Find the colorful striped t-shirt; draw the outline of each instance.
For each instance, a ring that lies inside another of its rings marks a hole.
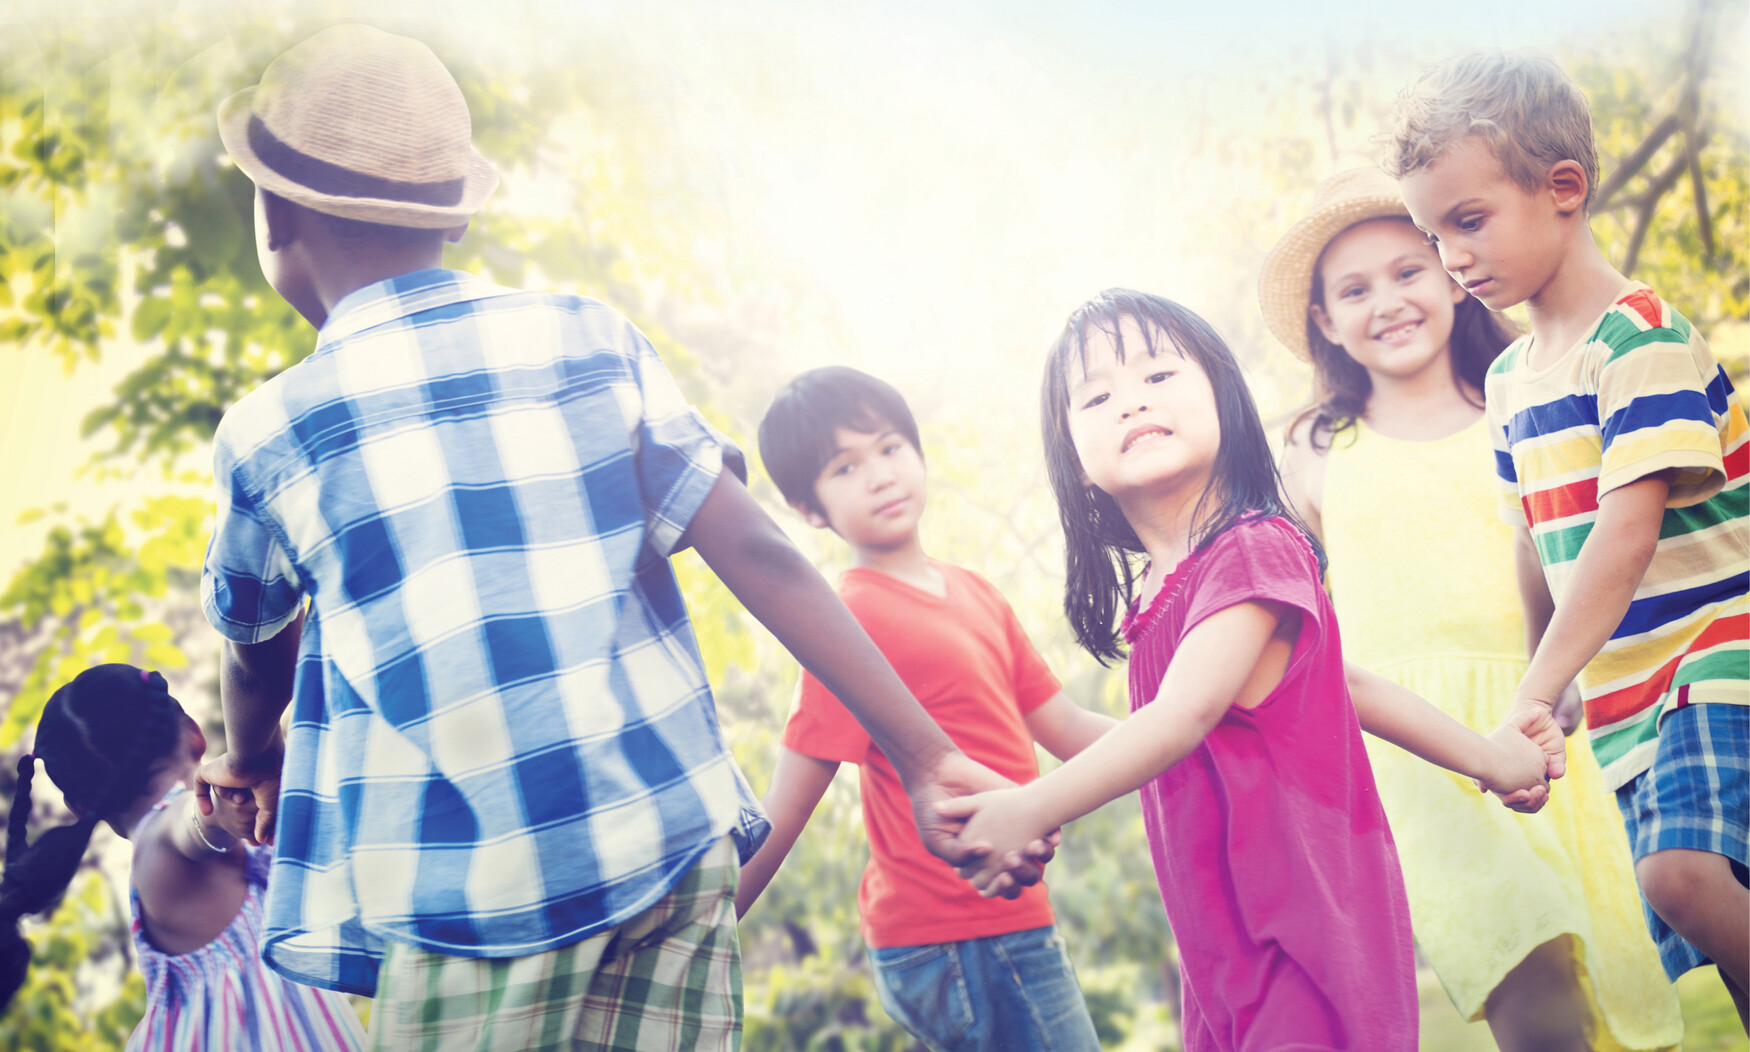
[[[1592,744],[1610,787],[1618,789],[1650,766],[1657,747],[1658,722],[1665,711],[1700,702],[1750,704],[1750,602],[1746,596],[1750,554],[1750,489],[1746,483],[1750,454],[1745,411],[1723,369],[1689,321],[1645,286],[1635,284],[1614,303],[1580,344],[1548,366],[1534,369],[1526,361],[1529,337],[1516,342],[1495,361],[1486,382],[1487,411],[1503,493],[1502,517],[1531,531],[1552,596],[1561,605],[1581,549],[1597,516],[1599,496],[1656,472],[1671,471],[1672,484],[1655,554],[1619,627],[1579,677]]]

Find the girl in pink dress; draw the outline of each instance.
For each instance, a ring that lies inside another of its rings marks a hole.
[[[183,787],[190,784],[206,745],[203,732],[169,693],[163,676],[123,664],[105,664],[84,671],[52,695],[37,726],[33,753],[23,756],[9,822],[4,874],[0,879],[0,1012],[24,981],[31,949],[16,927],[21,915],[50,909],[67,889],[99,820],[134,845],[130,890],[134,941],[146,982],[146,1011],[127,1045],[128,1052],[352,1052],[364,1046],[364,1032],[355,1013],[341,996],[288,981],[265,968],[260,955],[261,915],[270,849],[242,844],[222,826],[220,813],[203,816]],[[79,820],[26,842],[35,762],[39,758]],[[238,811],[231,825],[247,826],[254,818]]]
[[[1110,800],[1140,788],[1147,836],[1181,960],[1185,1050],[1414,1049],[1417,1037],[1417,1003],[1407,902],[1394,847],[1359,735],[1363,727],[1530,807],[1539,805],[1559,767],[1561,732],[1554,724],[1503,728],[1485,740],[1393,683],[1365,678],[1352,702],[1317,546],[1284,504],[1262,425],[1234,357],[1208,323],[1174,302],[1125,290],[1109,290],[1072,314],[1046,365],[1042,405],[1049,471],[1060,507],[1068,558],[1066,610],[1082,645],[1104,663],[1130,648],[1131,718],[1059,769],[1026,786],[947,802],[941,813],[969,819],[961,837],[993,849],[984,870],[962,872],[992,894],[1004,856]],[[1139,580],[1131,560],[1136,553],[1148,558]]]

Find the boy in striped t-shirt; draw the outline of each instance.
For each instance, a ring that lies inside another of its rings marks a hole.
[[[1746,417],[1726,375],[1690,322],[1648,288],[1625,278],[1601,256],[1586,221],[1598,167],[1586,99],[1553,62],[1533,53],[1479,52],[1438,66],[1403,95],[1391,160],[1409,211],[1456,281],[1494,311],[1526,303],[1532,330],[1496,359],[1484,393],[1510,520],[1522,530],[1521,580],[1530,606],[1546,587],[1555,604],[1514,704],[1550,706],[1578,675],[1593,746],[1626,820],[1649,924],[1670,978],[1712,960],[1744,1017],[1750,976],[1750,892],[1745,867],[1750,801],[1750,625]]]

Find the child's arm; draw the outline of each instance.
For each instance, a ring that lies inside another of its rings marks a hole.
[[[1527,640],[1526,654],[1535,655],[1552,618],[1555,607],[1535,544],[1525,525],[1514,528],[1515,540],[1514,550],[1516,578],[1520,595]],[[1565,734],[1572,734],[1583,722],[1581,699],[1577,683],[1571,681],[1563,690],[1551,713]]]
[[[1480,787],[1504,795],[1517,810],[1537,811],[1548,798],[1547,777],[1559,777],[1566,771],[1563,733],[1546,711],[1533,721],[1504,723],[1485,739],[1408,689],[1347,661],[1344,673],[1362,728],[1429,762],[1476,780]]]
[[[1322,537],[1322,495],[1328,451],[1315,448],[1313,438],[1313,418],[1309,414],[1293,426],[1284,447],[1279,468],[1284,496],[1297,516],[1317,536]]]
[[[1060,760],[1066,760],[1079,753],[1120,722],[1111,717],[1080,707],[1065,692],[1061,691],[1047,701],[1025,714],[1024,719],[1034,741]]]
[[[1198,623],[1182,640],[1152,702],[1129,715],[1122,732],[1106,734],[1056,770],[1024,786],[944,802],[939,808],[944,815],[968,818],[962,838],[990,843],[997,860],[1056,828],[1142,786],[1194,750],[1234,703],[1256,704],[1280,683],[1299,623],[1298,612],[1271,601],[1248,601],[1220,610]],[[985,895],[993,894],[995,863],[961,869]],[[1283,652],[1282,660],[1266,660],[1267,649]]]
[[[1515,695],[1513,709],[1515,713],[1535,707],[1548,711],[1568,684],[1590,662],[1618,628],[1655,553],[1670,487],[1669,476],[1658,472],[1612,490],[1599,497],[1597,517],[1574,563],[1566,593],[1554,613]]]
[[[759,851],[742,868],[734,903],[738,919],[744,915],[768,884],[787,856],[835,776],[839,763],[810,757],[781,746],[770,785],[762,802],[773,827]]]
[[[724,471],[686,529],[678,546],[691,545],[737,598],[851,712],[894,765],[910,798],[922,841],[930,852],[959,867],[987,856],[987,850],[957,833],[938,813],[938,803],[950,797],[1011,784],[961,753],[921,708],[824,579],[755,502],[732,473]],[[996,881],[999,891],[1038,881],[1042,869],[1032,862],[1022,862]]]
[[[253,645],[226,640],[221,651],[220,689],[228,751],[204,763],[198,771],[195,789],[199,809],[203,815],[213,815],[212,786],[247,789],[252,792],[257,813],[252,841],[269,844],[273,837],[284,745],[279,720],[291,699],[304,614],[301,610],[293,621],[271,639]]]

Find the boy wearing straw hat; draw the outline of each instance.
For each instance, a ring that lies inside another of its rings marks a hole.
[[[319,331],[312,355],[236,403],[214,438],[218,512],[201,584],[206,616],[226,638],[222,683],[229,752],[201,768],[202,785],[251,791],[259,812],[254,838],[278,837],[263,954],[277,972],[313,985],[373,995],[372,1040],[386,1048],[733,1048],[740,1031],[740,972],[732,903],[738,864],[756,849],[768,826],[724,743],[668,554],[691,544],[756,616],[847,703],[905,775],[926,844],[956,864],[978,856],[933,820],[933,800],[1002,780],[962,756],[909,695],[825,583],[744,491],[738,451],[687,404],[644,337],[595,300],[499,288],[437,265],[497,183],[492,167],[472,149],[469,112],[454,79],[424,45],[362,26],[337,26],[291,48],[218,111],[222,141],[255,185],[258,250],[268,282]],[[293,731],[283,740],[278,719],[291,702]],[[1037,866],[1021,864],[1012,879],[1037,880]]]
[[[1490,369],[1484,391],[1507,517],[1519,531],[1524,566],[1540,566],[1556,609],[1515,695],[1515,708],[1549,705],[1577,674],[1592,743],[1627,826],[1649,926],[1669,977],[1715,962],[1743,1018],[1750,979],[1750,854],[1750,599],[1747,594],[1750,428],[1728,378],[1690,322],[1645,285],[1628,280],[1601,256],[1586,221],[1598,167],[1587,100],[1554,62],[1533,52],[1464,55],[1429,72],[1403,96],[1388,160],[1416,225],[1437,245],[1443,266],[1463,288],[1494,311],[1526,303],[1532,330],[1505,350]]]

